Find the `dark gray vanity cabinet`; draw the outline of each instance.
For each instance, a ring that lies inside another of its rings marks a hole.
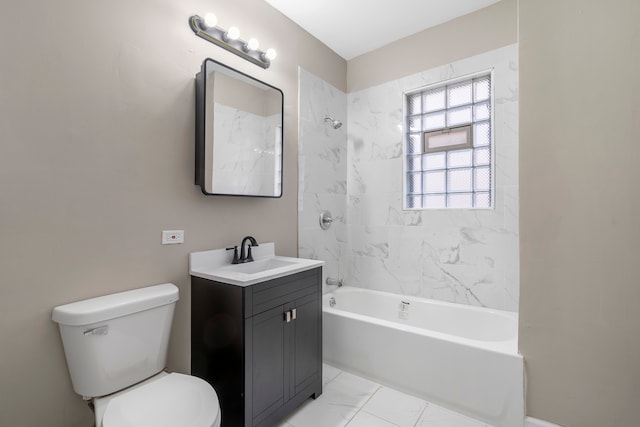
[[[245,287],[228,284],[192,276],[191,349],[191,373],[208,381],[215,388],[220,401],[222,416],[222,427],[255,426],[264,427],[275,425],[309,397],[317,398],[322,392],[322,317],[321,268],[314,269]]]

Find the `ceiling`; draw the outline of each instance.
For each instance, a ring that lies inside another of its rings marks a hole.
[[[431,27],[491,5],[500,0],[327,0],[265,0],[270,4],[329,47],[342,57],[347,60],[376,49],[397,40]]]

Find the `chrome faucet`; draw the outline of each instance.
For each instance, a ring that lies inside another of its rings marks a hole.
[[[259,246],[257,242],[254,237],[250,236],[246,236],[242,241],[240,247],[240,255],[237,263],[245,263],[254,261],[251,251],[251,247]],[[248,240],[250,245],[247,247],[246,257],[245,254],[245,245]]]

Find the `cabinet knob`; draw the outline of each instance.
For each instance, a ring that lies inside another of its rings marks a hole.
[[[295,320],[297,317],[297,308],[296,310],[295,308],[291,310],[292,316],[291,314],[292,320]]]

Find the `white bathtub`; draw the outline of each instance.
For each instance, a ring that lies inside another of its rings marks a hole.
[[[496,427],[522,427],[524,423],[524,374],[523,359],[517,352],[517,314],[509,312],[448,303],[350,287],[343,287],[323,296],[323,346],[324,358],[328,363],[465,414]],[[334,307],[329,306],[332,298],[336,301]]]

